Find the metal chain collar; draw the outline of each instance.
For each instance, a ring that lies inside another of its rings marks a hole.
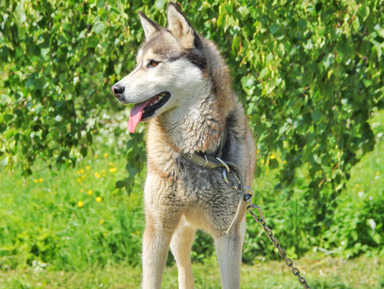
[[[298,277],[299,283],[303,285],[303,287],[307,289],[311,289],[307,282],[305,278],[301,276],[298,268],[293,266],[293,261],[289,258],[288,258],[285,250],[281,248],[279,241],[275,238],[271,229],[266,225],[264,216],[263,216],[261,208],[253,204],[252,200],[254,193],[252,189],[243,185],[243,179],[239,170],[234,164],[227,165],[224,161],[219,158],[216,159],[221,162],[225,168],[223,171],[223,177],[227,184],[231,186],[238,191],[242,191],[243,199],[247,204],[248,202],[247,210],[253,217],[263,228],[267,236],[271,241],[274,247],[278,249],[280,257],[284,259],[286,264],[291,270],[294,275]],[[228,173],[232,173],[238,183],[238,185],[230,183],[227,176]],[[252,210],[257,209],[260,215],[260,220]],[[245,194],[243,189],[247,189],[250,193]],[[234,170],[230,171],[230,167],[234,168]],[[234,217],[232,223],[237,219]],[[230,229],[232,227],[231,223]]]

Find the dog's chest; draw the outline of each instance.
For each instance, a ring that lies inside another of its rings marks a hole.
[[[197,167],[181,157],[180,158],[177,163],[176,181],[169,192],[169,194],[165,193],[168,199],[179,206],[207,208],[218,208],[224,206],[229,209],[236,208],[240,193],[226,183],[223,177],[223,173],[221,169],[204,169]],[[233,183],[235,181],[230,175],[229,178]]]

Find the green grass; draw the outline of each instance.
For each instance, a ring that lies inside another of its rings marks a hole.
[[[37,163],[32,176],[24,178],[17,167],[12,172],[3,168],[0,175],[0,288],[139,288],[141,276],[141,241],[144,225],[142,188],[144,183],[144,173],[140,177],[131,195],[115,187],[115,181],[126,177],[124,154],[111,145],[100,144],[97,151],[80,161],[76,168],[50,169],[41,161]],[[266,171],[254,184],[257,193],[256,200],[263,209],[267,223],[272,225],[277,237],[292,259],[297,259],[297,248],[287,245],[291,239],[299,248],[310,241],[319,245],[312,248],[314,253],[307,252],[306,257],[295,261],[313,288],[384,288],[384,252],[377,244],[383,244],[384,196],[384,136],[384,112],[375,114],[372,121],[377,141],[376,149],[364,157],[362,161],[353,168],[351,178],[342,194],[337,198],[338,206],[320,241],[305,233],[295,234],[306,218],[306,207],[301,205],[299,185],[293,199],[288,203],[284,203],[284,195],[270,195],[274,190],[276,170]],[[282,260],[270,261],[277,257],[269,241],[256,223],[249,218],[244,253],[244,264],[242,268],[242,288],[301,288]],[[220,277],[211,239],[199,233],[193,254],[196,288],[220,288]],[[177,288],[177,271],[170,257],[164,276],[164,288]],[[359,258],[345,259],[362,254]],[[301,227],[301,232],[306,232],[306,227]]]
[[[24,289],[79,288],[87,289],[102,288],[120,289],[125,288],[139,288],[141,280],[141,271],[139,267],[120,266],[108,266],[104,268],[92,267],[84,271],[49,271],[35,267],[13,271],[0,271],[0,289]],[[296,262],[311,287],[318,289],[332,288],[343,289],[351,288],[374,289],[384,288],[384,259],[362,257],[348,261],[338,258],[325,258],[307,257]],[[242,265],[242,288],[265,289],[296,289],[303,288],[298,282],[296,277],[289,271],[283,262],[277,261],[259,262],[253,266]],[[208,289],[221,288],[219,270],[215,258],[209,258],[204,265],[198,263],[193,265],[195,281],[195,288]],[[177,288],[177,266],[166,267],[163,279],[162,288]]]
[[[115,189],[115,182],[125,176],[124,167],[124,159],[120,159],[112,150],[108,152],[104,150],[80,162],[76,168],[68,168],[61,170],[49,170],[41,163],[37,165],[33,175],[24,179],[18,170],[14,173],[2,171],[0,185],[1,194],[0,211],[0,268],[23,268],[37,262],[45,263],[53,270],[86,269],[91,265],[106,265],[110,262],[125,262],[133,264],[137,264],[136,258],[137,252],[141,250],[140,240],[144,224],[141,193],[128,195],[124,190]],[[135,191],[140,191],[140,183]]]

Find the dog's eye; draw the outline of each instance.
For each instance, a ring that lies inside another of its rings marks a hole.
[[[150,61],[148,65],[148,68],[152,67],[156,67],[160,62],[159,61],[151,60]]]

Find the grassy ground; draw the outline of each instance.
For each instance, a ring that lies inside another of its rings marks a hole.
[[[102,150],[80,162],[76,168],[67,168],[60,170],[45,168],[43,164],[37,164],[37,169],[31,177],[22,178],[19,171],[2,173],[0,181],[1,200],[0,207],[0,269],[31,266],[38,261],[54,269],[63,269],[67,270],[88,268],[89,264],[106,265],[109,261],[116,262],[124,260],[128,263],[137,264],[133,259],[141,249],[141,236],[144,225],[140,182],[135,190],[140,193],[128,195],[126,191],[115,188],[115,182],[125,177],[124,167],[126,162],[112,151]]]
[[[110,288],[116,289],[140,287],[141,272],[140,268],[121,266],[108,266],[102,269],[94,268],[82,272],[72,271],[45,271],[38,267],[6,272],[0,270],[0,289],[15,289],[44,288],[48,289],[59,288]],[[362,257],[348,261],[329,257],[323,258],[307,257],[296,262],[301,269],[310,286],[317,289],[333,288],[345,289],[349,288],[374,289],[384,288],[384,259]],[[267,289],[281,289],[286,288],[294,289],[302,287],[286,267],[284,263],[279,261],[272,261],[268,262],[261,262],[253,266],[242,265],[242,288]],[[193,264],[196,288],[212,289],[221,288],[220,276],[216,260],[210,259],[204,264]],[[166,267],[162,288],[177,288],[177,270],[175,266]]]

